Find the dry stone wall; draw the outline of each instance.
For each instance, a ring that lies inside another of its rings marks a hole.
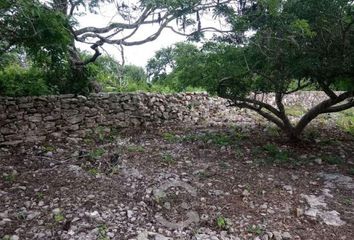
[[[101,93],[91,95],[87,97],[70,95],[65,95],[38,97],[22,97],[18,98],[0,97],[0,145],[11,145],[32,142],[42,141],[49,137],[81,137],[99,126],[116,127],[145,127],[169,123],[198,124],[214,118],[224,118],[237,114],[237,110],[226,107],[228,101],[218,98],[213,98],[204,93],[188,93],[167,95],[143,93]],[[309,106],[326,98],[323,94],[315,92],[302,92],[288,97],[285,102],[289,104],[300,104]],[[270,94],[267,98],[271,104],[274,99]]]

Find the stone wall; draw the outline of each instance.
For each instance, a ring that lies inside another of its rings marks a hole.
[[[219,98],[214,98],[202,93],[196,94],[191,93],[164,95],[160,94],[135,93],[103,93],[99,94],[93,94],[87,97],[70,95],[65,95],[38,97],[24,97],[18,98],[0,97],[0,145],[12,145],[27,142],[33,142],[45,140],[49,135],[57,138],[70,136],[75,137],[81,137],[99,126],[118,127],[144,127],[169,123],[186,123],[197,124],[213,118],[222,118],[237,114],[237,110],[226,107],[226,101]],[[301,103],[306,106],[311,106],[326,98],[323,94],[315,92],[304,92],[294,94],[286,98],[285,102],[290,105]],[[273,103],[273,97],[269,94],[266,101]]]

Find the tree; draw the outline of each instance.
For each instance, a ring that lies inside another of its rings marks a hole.
[[[52,67],[59,64],[65,64],[70,70],[70,78],[78,81],[87,78],[86,66],[94,61],[101,55],[102,47],[106,44],[112,44],[121,47],[139,45],[156,39],[164,29],[168,28],[178,33],[188,36],[201,36],[203,32],[213,30],[210,28],[201,26],[200,14],[220,4],[232,3],[232,0],[141,0],[137,1],[109,0],[56,0],[42,1],[36,0],[32,1],[22,0],[3,0],[0,5],[0,32],[1,36],[0,43],[0,54],[16,46],[24,46],[38,60],[48,66]],[[105,27],[79,26],[76,18],[87,13],[98,13],[98,9],[104,4],[112,4],[112,9],[116,9],[116,14],[110,23]],[[90,58],[82,59],[78,50],[75,45],[78,42],[89,44],[93,52]],[[145,30],[145,26],[156,25],[141,39],[137,39],[138,33]],[[81,83],[75,87],[77,92],[82,87]]]
[[[307,125],[320,114],[335,112],[351,108],[354,104],[354,7],[352,1],[340,0],[324,0],[320,2],[313,0],[299,0],[277,1],[270,0],[266,1],[259,1],[256,8],[252,7],[237,22],[244,21],[249,29],[257,30],[255,36],[250,39],[250,43],[240,51],[244,57],[243,67],[240,75],[225,79],[219,83],[219,94],[232,100],[234,106],[245,107],[253,110],[274,123],[284,131],[291,140],[297,140]],[[291,123],[285,111],[283,100],[284,96],[310,86],[322,91],[328,95],[328,99],[313,107],[295,124]],[[274,92],[275,96],[276,108],[255,98],[240,97],[233,94],[248,85],[252,86],[251,90],[257,93]],[[333,90],[338,82],[345,83],[347,91],[336,94]],[[245,84],[241,81],[237,80],[246,78]]]
[[[184,91],[190,85],[193,80],[193,72],[197,71],[199,62],[198,60],[202,54],[196,46],[192,43],[188,43],[180,42],[170,47],[164,48],[160,50],[155,53],[154,57],[149,60],[147,66],[147,72],[152,82],[152,83],[159,84],[170,87],[176,91]],[[188,72],[184,70],[184,66],[188,66]]]
[[[354,5],[352,1],[342,0],[289,0],[285,1],[277,0],[261,0],[245,5],[241,14],[230,8],[226,7],[220,10],[227,17],[227,21],[233,26],[234,32],[215,39],[215,42],[206,44],[202,50],[203,55],[192,66],[184,63],[183,68],[176,66],[182,71],[181,79],[190,79],[190,85],[207,87],[212,92],[217,92],[219,96],[229,99],[232,106],[251,109],[275,124],[292,140],[298,140],[305,127],[320,114],[336,112],[354,107]],[[297,123],[292,123],[287,116],[283,102],[284,96],[300,90],[309,88],[319,90],[327,94],[328,99],[311,108]],[[275,93],[275,107],[262,101],[262,93]],[[345,91],[340,93],[334,91],[340,82]]]

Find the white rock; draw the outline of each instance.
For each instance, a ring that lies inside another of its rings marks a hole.
[[[10,239],[11,240],[19,240],[20,239],[19,236],[15,235],[12,235]]]
[[[282,234],[282,238],[285,240],[293,239],[292,238],[292,237],[289,232],[283,232]]]

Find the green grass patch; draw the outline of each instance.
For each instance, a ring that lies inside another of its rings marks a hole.
[[[286,106],[285,111],[288,116],[299,117],[303,116],[305,114],[306,110],[303,106],[298,105],[294,105],[292,106],[287,107]]]
[[[128,152],[133,153],[143,153],[145,152],[145,148],[141,146],[128,146],[127,149]]]
[[[165,141],[172,142],[177,142],[179,139],[175,134],[167,132],[164,132],[162,136]]]
[[[100,158],[105,154],[105,150],[102,148],[98,148],[94,150],[89,153],[90,158],[95,159],[96,159],[96,160]]]
[[[172,155],[167,153],[166,153],[162,155],[162,162],[168,165],[172,165],[176,163],[176,162]]]
[[[345,162],[344,159],[341,158],[337,156],[331,156],[331,155],[329,156],[327,155],[322,157],[323,161],[331,165],[340,165],[344,163]]]
[[[336,123],[342,130],[349,133],[353,136],[354,136],[354,110],[352,110],[350,109],[339,113],[339,116]]]

